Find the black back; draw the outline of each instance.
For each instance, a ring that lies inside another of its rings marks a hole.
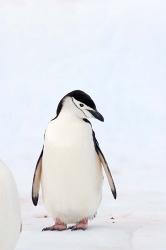
[[[94,102],[89,95],[84,92],[80,90],[75,90],[71,92],[64,96],[59,103],[57,109],[57,117],[61,111],[63,104],[64,99],[67,97],[72,97],[76,99],[76,100],[81,102],[94,109],[96,109],[96,106]]]

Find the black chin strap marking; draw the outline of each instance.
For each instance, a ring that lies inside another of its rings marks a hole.
[[[78,107],[75,103],[73,99],[73,98],[72,96],[72,101],[73,103],[76,107],[77,108],[86,116],[84,117],[87,117],[83,110]]]

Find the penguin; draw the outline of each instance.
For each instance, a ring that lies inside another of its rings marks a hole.
[[[43,231],[54,230],[60,231],[68,229],[75,230],[86,230],[88,227],[88,221],[95,217],[96,213],[101,201],[102,195],[103,171],[104,169],[106,175],[114,198],[116,199],[116,188],[111,173],[104,155],[101,150],[90,121],[88,120],[91,118],[95,118],[103,122],[104,120],[103,116],[99,113],[94,102],[90,96],[81,90],[74,90],[64,96],[58,104],[56,117],[49,122],[44,137],[44,144],[40,155],[37,162],[34,174],[32,188],[32,200],[35,207],[38,203],[40,183],[42,188],[42,195],[44,204],[48,213],[54,220],[54,225],[43,229]],[[73,225],[68,227],[68,224]]]
[[[4,163],[0,162],[0,249],[5,250],[14,250],[20,234],[21,230],[21,215],[18,194],[15,182],[11,173]]]

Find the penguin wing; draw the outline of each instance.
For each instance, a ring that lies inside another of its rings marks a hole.
[[[36,206],[38,202],[39,194],[40,185],[41,177],[42,168],[42,164],[43,148],[41,152],[41,153],[37,162],[34,174],[32,188],[32,200],[34,205]]]
[[[95,136],[95,132],[93,130],[93,139],[95,147],[95,149],[97,153],[99,160],[104,169],[106,175],[111,189],[114,199],[116,199],[117,195],[116,188],[113,180],[112,175],[107,162],[104,156],[104,155],[101,150],[98,142]]]

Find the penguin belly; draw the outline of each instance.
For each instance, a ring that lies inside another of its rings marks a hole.
[[[18,239],[19,237],[21,226],[21,221],[20,208],[18,196],[16,186],[12,176],[10,172],[4,164],[0,162],[0,202],[0,249],[5,250],[14,250]]]
[[[47,210],[52,217],[61,219],[65,223],[75,223],[85,218],[93,218],[96,213],[101,200],[102,192],[102,181],[103,179],[101,166],[98,161],[93,142],[92,133],[91,129],[87,125],[82,128],[73,126],[68,126],[67,129],[60,128],[55,126],[55,130],[51,127],[47,129],[45,140],[43,157],[42,180],[43,199]]]

